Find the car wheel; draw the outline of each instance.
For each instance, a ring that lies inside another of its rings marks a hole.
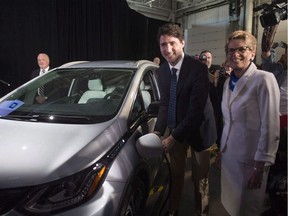
[[[136,177],[133,182],[133,183],[129,185],[128,189],[125,195],[124,194],[124,199],[121,206],[120,216],[139,216],[144,215],[145,205],[145,204],[148,194],[144,184],[140,179]]]

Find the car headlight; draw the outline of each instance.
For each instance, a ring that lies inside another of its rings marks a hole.
[[[69,177],[37,187],[29,196],[28,201],[23,205],[24,211],[37,214],[65,210],[63,209],[70,208],[83,202],[87,200],[99,187],[102,182],[103,176],[107,168],[104,164],[99,163],[83,171]]]
[[[17,209],[19,211],[25,215],[37,215],[41,214],[48,215],[58,212],[64,211],[72,208],[81,204],[91,198],[94,193],[100,188],[104,180],[113,161],[130,136],[128,133],[120,140],[95,164],[78,173],[62,179],[35,187],[26,197],[21,203]]]

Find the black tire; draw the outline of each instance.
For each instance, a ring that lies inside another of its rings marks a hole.
[[[125,193],[123,201],[120,207],[121,208],[120,212],[120,216],[140,216],[144,215],[146,199],[147,199],[148,193],[143,182],[138,178],[136,177],[133,182],[129,186],[126,193]]]

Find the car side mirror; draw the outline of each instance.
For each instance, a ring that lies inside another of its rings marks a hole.
[[[159,111],[159,107],[160,103],[159,101],[154,101],[150,103],[147,109],[147,113],[149,116],[150,117],[157,117]]]
[[[138,152],[142,157],[147,158],[153,158],[161,156],[162,152],[163,152],[162,145],[160,138],[156,134],[152,133],[151,133],[144,135],[139,138],[136,143],[136,148]]]

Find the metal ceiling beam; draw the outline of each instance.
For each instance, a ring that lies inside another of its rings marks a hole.
[[[160,19],[168,21],[171,21],[171,17],[181,17],[183,13],[187,12],[187,11],[197,9],[206,5],[218,3],[220,0],[165,0],[126,0],[130,8],[150,17],[153,16],[159,17]],[[226,1],[228,2],[230,0],[222,0],[222,1]],[[156,8],[157,12],[154,12]]]
[[[171,20],[171,15],[173,12],[171,8],[171,3],[170,5],[171,0],[153,0],[155,1],[149,0],[127,0],[128,6],[132,9],[140,13],[149,17],[162,20],[169,21]]]
[[[177,16],[177,17],[187,13],[190,14],[194,12],[194,11],[205,10],[212,8],[215,6],[219,6],[221,5],[228,4],[229,2],[229,0],[208,0],[204,1],[199,2],[201,3],[196,2],[192,4],[188,5],[185,7],[181,7],[177,8],[176,12]]]
[[[188,15],[193,13],[218,7],[225,4],[229,4],[230,0],[126,0],[130,8],[146,16],[157,19],[168,21],[175,21],[175,18],[180,18]],[[254,4],[258,5],[264,2],[270,1],[272,0],[253,0]]]

